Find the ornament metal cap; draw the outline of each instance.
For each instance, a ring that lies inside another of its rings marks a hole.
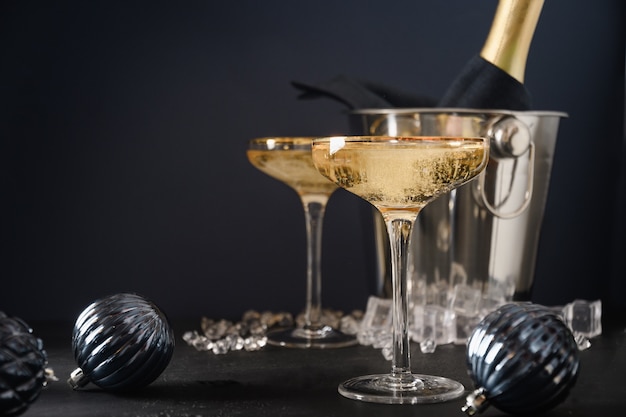
[[[466,398],[466,404],[460,409],[465,413],[470,416],[474,415],[478,412],[484,411],[489,405],[488,400],[486,396],[486,391],[482,386],[469,394]]]
[[[77,368],[71,372],[70,376],[67,382],[72,389],[76,390],[88,384],[88,380],[85,376],[81,368]]]

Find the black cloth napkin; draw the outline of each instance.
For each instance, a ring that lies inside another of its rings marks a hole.
[[[351,109],[380,108],[398,108],[443,107],[487,109],[529,110],[531,106],[531,95],[525,86],[507,73],[478,55],[474,55],[469,61],[450,85],[440,100],[431,97],[414,95],[380,83],[357,79],[344,75],[340,75],[326,81],[316,84],[294,81],[290,83],[301,92],[299,99],[313,99],[321,97],[327,97],[343,103]]]
[[[476,54],[470,60],[451,84],[439,102],[437,107],[449,107],[483,109],[529,110],[531,106],[531,96],[525,85],[501,69]]]
[[[296,81],[290,83],[301,92],[299,99],[313,99],[321,97],[327,97],[343,103],[351,109],[380,108],[407,107],[431,107],[438,103],[436,99],[430,97],[413,95],[380,83],[356,79],[345,75],[340,75],[318,84],[313,84]]]

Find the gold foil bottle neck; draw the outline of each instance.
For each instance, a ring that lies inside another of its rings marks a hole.
[[[545,0],[500,0],[495,13],[491,28],[480,55],[484,59],[495,65],[519,81],[523,83],[529,49]]]

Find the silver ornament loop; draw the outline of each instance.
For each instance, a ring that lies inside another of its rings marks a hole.
[[[486,397],[485,393],[485,389],[481,387],[475,390],[466,397],[466,404],[462,407],[462,411],[466,413],[467,415],[472,416],[477,413],[484,411],[488,407],[489,403]]]

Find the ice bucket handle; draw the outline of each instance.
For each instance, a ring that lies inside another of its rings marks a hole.
[[[533,180],[535,156],[535,146],[532,140],[530,131],[527,125],[514,116],[506,115],[495,120],[487,129],[487,136],[490,140],[490,150],[492,157],[511,158],[515,159],[514,170],[520,157],[525,154],[528,154],[528,166],[526,190],[524,195],[524,199],[518,208],[509,212],[503,212],[489,202],[485,192],[485,178],[488,176],[486,172],[480,175],[476,186],[483,206],[494,216],[503,219],[510,219],[518,216],[527,209],[530,204],[533,192]],[[515,179],[514,175],[511,181],[511,188]]]

